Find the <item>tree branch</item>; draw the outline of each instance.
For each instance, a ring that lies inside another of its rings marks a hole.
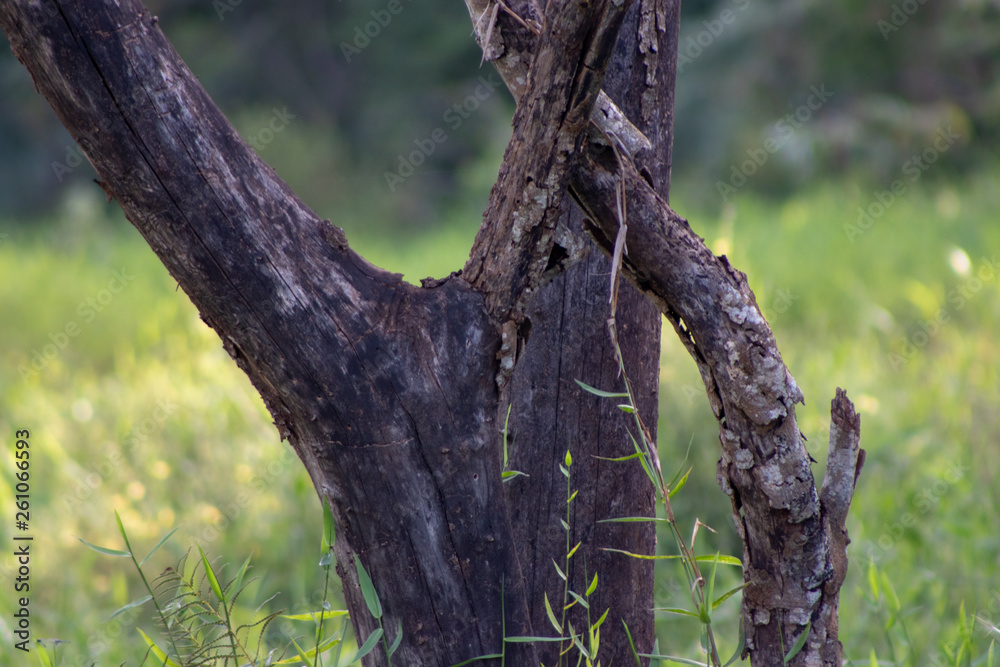
[[[571,157],[577,152],[603,79],[628,3],[599,0],[588,4],[573,0],[549,3],[542,35],[536,42],[528,82],[514,118],[514,135],[506,150],[497,183],[491,193],[490,204],[464,270],[463,278],[486,296],[487,310],[498,322],[519,321],[529,297],[537,289],[540,278],[547,268]]]
[[[357,637],[367,637],[379,625],[367,611],[352,562],[357,553],[373,578],[383,605],[387,632],[402,624],[403,638],[394,660],[400,664],[448,665],[501,650],[503,621],[509,634],[531,635],[523,580],[515,557],[501,482],[495,374],[499,336],[484,311],[482,296],[454,278],[424,290],[402,282],[399,276],[374,267],[350,249],[342,232],[310,211],[238,135],[137,0],[74,2],[1,0],[0,23],[16,55],[100,175],[105,192],[113,196],[261,394],[283,439],[288,439],[304,463],[320,496],[329,501],[337,524],[336,557]],[[520,664],[537,664],[532,646],[521,644],[507,647],[507,659]],[[370,654],[366,664],[386,664],[383,652]],[[508,618],[501,617],[501,586]]]
[[[842,524],[852,495],[860,425],[845,394],[840,391],[834,405],[832,480],[824,486],[827,505],[821,506],[811,471],[811,461],[796,423],[794,405],[804,397],[783,362],[771,332],[758,307],[745,275],[711,252],[689,226],[658,197],[629,161],[618,162],[613,152],[593,142],[573,170],[572,192],[589,218],[589,231],[605,252],[612,252],[619,225],[614,201],[617,179],[625,179],[628,253],[622,271],[652,298],[674,327],[699,367],[713,411],[719,421],[722,452],[717,477],[725,493],[731,498],[737,530],[744,542],[744,574],[743,611],[748,650],[754,665],[769,665],[811,623],[808,644],[790,665],[839,665],[840,647],[836,634],[836,614],[839,594],[838,563],[846,567],[846,528]],[[840,471],[852,470],[849,487]]]
[[[474,28],[476,39],[484,53],[484,60],[489,61],[493,64],[518,104],[527,89],[529,78],[528,74],[537,34],[540,29],[541,11],[534,0],[520,0],[513,2],[498,2],[494,0],[465,0]],[[649,140],[604,92],[600,91],[591,112],[590,120],[606,133],[618,136],[632,157],[653,148]]]
[[[821,504],[811,471],[811,461],[796,423],[794,405],[804,397],[781,359],[771,332],[742,273],[731,266],[725,257],[716,257],[681,217],[659,198],[629,158],[618,161],[606,142],[622,138],[602,127],[586,145],[573,166],[570,192],[590,220],[588,229],[600,247],[610,254],[620,225],[615,193],[619,178],[625,181],[629,252],[623,263],[623,272],[654,301],[671,323],[698,365],[714,413],[719,421],[722,452],[717,477],[724,491],[731,498],[736,526],[744,543],[743,617],[747,633],[747,650],[755,666],[783,663],[783,648],[791,645],[808,625],[811,637],[791,665],[839,665],[841,652],[836,623],[839,590],[846,565],[846,529],[842,525],[853,490],[840,481],[825,485],[827,504]],[[529,4],[522,7],[521,20],[500,17],[510,12],[498,12],[493,32],[476,31],[487,58],[493,60],[516,98],[522,85],[524,53],[515,51],[530,42]],[[837,442],[857,443],[860,424],[842,415],[854,414],[849,402],[841,392],[833,408]],[[831,449],[847,462],[833,462],[835,472],[850,465],[850,444]],[[489,9],[488,0],[465,0],[474,18]]]

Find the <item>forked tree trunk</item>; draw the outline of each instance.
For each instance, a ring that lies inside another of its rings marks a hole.
[[[644,0],[626,21],[627,2],[550,0],[544,11],[532,0],[507,3],[467,0],[480,43],[518,101],[512,138],[485,219],[462,275],[414,287],[366,262],[350,249],[341,230],[312,213],[238,136],[137,1],[2,0],[0,22],[17,56],[95,167],[106,193],[114,197],[262,395],[282,437],[292,443],[337,522],[336,557],[355,631],[363,639],[379,625],[367,612],[353,564],[355,554],[375,579],[390,643],[402,627],[396,665],[448,665],[504,650],[508,665],[535,665],[548,649],[502,642],[506,635],[544,634],[538,603],[554,583],[546,560],[564,544],[552,541],[552,520],[561,513],[561,475],[550,489],[553,468],[567,446],[578,449],[575,485],[583,489],[573,516],[573,538],[585,544],[571,575],[574,589],[585,587],[584,570],[602,572],[597,601],[634,625],[642,652],[651,648],[650,570],[596,551],[604,545],[651,551],[651,531],[604,529],[595,520],[652,511],[650,492],[635,469],[610,468],[589,455],[621,453],[622,423],[576,392],[574,378],[608,386],[616,372],[603,333],[606,260],[593,256],[545,287],[582,245],[567,192],[586,214],[582,225],[604,251],[611,248],[619,229],[618,187],[624,187],[629,249],[622,271],[675,326],[700,368],[721,430],[722,454],[718,474],[745,543],[743,616],[751,662],[759,666],[782,664],[782,648],[810,632],[793,665],[840,665],[836,603],[846,568],[846,514],[860,465],[858,417],[842,392],[834,402],[830,461],[818,495],[793,413],[802,396],[784,365],[743,275],[712,253],[666,205],[677,5],[666,0]],[[624,295],[619,327],[646,421],[655,415],[655,364],[649,361],[659,324],[639,298]],[[513,400],[513,466],[532,473],[505,486],[501,481],[501,426],[508,400]],[[631,659],[612,619],[602,663],[628,664]],[[625,114],[600,91],[617,42],[620,54],[608,87]],[[366,664],[387,665],[383,651],[375,650]],[[519,366],[519,336],[528,340]]]

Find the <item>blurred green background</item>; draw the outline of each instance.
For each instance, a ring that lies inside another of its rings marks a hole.
[[[1000,433],[997,330],[1000,323],[1000,159],[1000,6],[988,0],[818,3],[708,0],[683,4],[672,202],[712,247],[746,273],[808,403],[798,414],[821,476],[825,459],[829,402],[837,386],[846,388],[861,413],[867,461],[851,511],[851,569],[841,597],[841,637],[852,665],[983,665],[1000,618]],[[147,567],[155,575],[198,543],[219,564],[252,558],[259,581],[244,599],[247,612],[274,593],[266,608],[298,613],[317,608],[322,595],[319,501],[301,465],[279,438],[254,391],[142,240],[94,185],[92,172],[5,45],[0,54],[0,355],[0,430],[12,453],[15,429],[32,431],[32,627],[35,637],[62,639],[61,664],[139,664],[145,649],[135,627],[154,628],[147,613],[106,621],[113,611],[143,593],[126,560],[98,555],[76,539],[123,549],[113,518],[117,509],[141,553],[177,524],[181,529]],[[346,230],[353,246],[374,262],[412,280],[460,268],[476,230],[509,133],[512,102],[503,90],[474,97],[486,77],[461,3],[402,0],[403,10],[365,44],[355,36],[386,3],[187,1],[148,3],[176,47],[241,132],[311,206]],[[675,504],[682,525],[693,526],[696,516],[718,531],[698,536],[699,552],[742,553],[714,476],[718,433],[694,365],[669,329],[664,332],[659,442],[665,468],[678,467],[690,441],[694,472]],[[28,664],[11,650],[14,562],[6,545],[0,566],[0,665]],[[665,614],[657,620],[661,651],[693,658],[700,656],[698,623]],[[681,570],[662,566],[656,593],[658,606],[690,605]],[[437,127],[447,139],[391,189],[385,179]],[[13,513],[13,456],[5,452],[0,470],[0,506]],[[718,610],[724,650],[736,644],[737,603]],[[269,631],[275,646],[307,631],[280,620]],[[12,522],[0,522],[2,544],[12,545]],[[280,131],[261,134],[278,114]],[[731,585],[737,573],[719,573]]]

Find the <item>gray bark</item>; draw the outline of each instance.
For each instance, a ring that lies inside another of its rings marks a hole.
[[[838,665],[837,598],[846,568],[846,514],[862,460],[857,416],[842,392],[834,402],[830,462],[823,490],[817,493],[793,412],[802,395],[785,366],[743,274],[712,253],[665,202],[664,145],[667,152],[672,105],[659,106],[672,83],[673,57],[648,58],[666,30],[676,30],[676,4],[642,3],[636,37],[643,62],[631,75],[644,81],[638,119],[610,109],[600,89],[628,4],[550,2],[545,17],[534,3],[495,12],[494,31],[477,22],[478,36],[519,102],[511,144],[464,274],[414,288],[353,253],[341,231],[312,213],[236,134],[137,0],[74,2],[2,0],[0,23],[15,53],[93,164],[108,195],[114,197],[262,395],[280,433],[295,448],[336,520],[338,568],[357,635],[364,638],[377,627],[362,599],[352,563],[356,553],[375,580],[390,635],[403,626],[397,664],[447,665],[501,650],[503,622],[508,635],[531,634],[537,565],[517,550],[520,537],[540,533],[513,506],[502,487],[498,415],[505,404],[526,314],[545,319],[531,300],[580,244],[560,224],[567,190],[585,213],[587,232],[608,251],[618,230],[614,185],[624,179],[628,214],[628,253],[622,270],[672,323],[699,365],[721,432],[720,484],[729,496],[744,545],[746,648],[754,665],[782,664],[780,652],[809,627],[808,643],[791,665]],[[595,498],[645,506],[649,497],[621,495],[601,468],[582,473],[597,483]],[[506,649],[508,664],[535,665],[539,658],[530,644],[512,644]],[[609,149],[605,137],[613,133],[627,147],[620,160]],[[637,340],[652,335],[647,320],[635,320]],[[608,539],[649,539],[640,535],[608,534]],[[388,664],[378,650],[366,663]],[[658,135],[643,142],[641,128]]]

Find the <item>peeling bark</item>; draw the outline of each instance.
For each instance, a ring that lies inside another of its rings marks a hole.
[[[836,604],[847,566],[845,518],[865,453],[859,449],[860,421],[843,391],[834,399],[828,472],[818,493],[793,409],[802,398],[742,273],[714,254],[666,202],[672,99],[676,52],[653,58],[661,47],[675,48],[677,3],[642,0],[633,32],[624,36],[642,56],[631,70],[632,85],[642,90],[639,106],[626,104],[634,123],[600,91],[627,3],[552,1],[543,10],[532,0],[505,5],[467,0],[480,42],[519,102],[512,141],[464,274],[416,288],[371,265],[350,249],[342,232],[310,211],[236,134],[138,1],[1,0],[0,22],[13,50],[99,173],[104,190],[116,200],[261,394],[282,437],[293,445],[338,524],[336,553],[355,632],[365,638],[374,630],[351,563],[356,553],[375,580],[390,634],[403,625],[397,664],[448,665],[502,650],[504,621],[508,635],[531,634],[537,565],[513,544],[532,529],[502,488],[498,413],[508,400],[509,382],[533,294],[565,265],[551,254],[557,239],[568,256],[583,247],[570,225],[560,225],[567,190],[586,216],[586,231],[608,252],[618,231],[616,188],[624,180],[628,215],[628,248],[622,270],[670,321],[699,366],[720,431],[719,483],[730,499],[744,549],[743,618],[752,665],[772,666],[807,627],[810,635],[791,665],[840,665]],[[529,644],[509,644],[507,664],[536,665],[539,657]],[[596,499],[638,500],[598,489]],[[365,664],[388,664],[378,650]],[[624,146],[617,158],[608,141]]]

